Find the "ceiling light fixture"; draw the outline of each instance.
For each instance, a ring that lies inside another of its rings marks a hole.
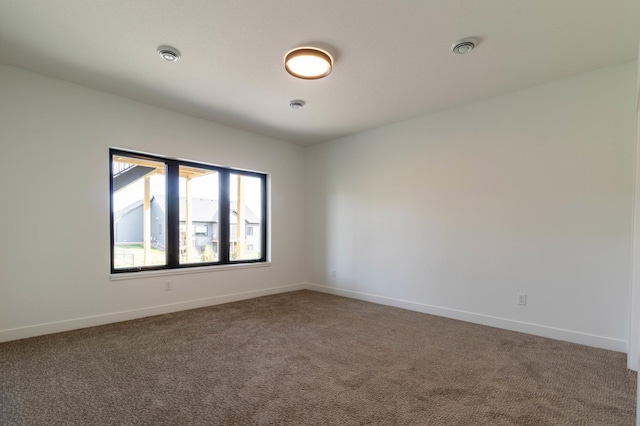
[[[174,62],[178,61],[181,57],[181,56],[180,52],[176,49],[172,47],[168,46],[160,46],[157,50],[158,54],[162,57],[161,58],[169,62]]]
[[[459,54],[465,54],[469,52],[474,49],[477,44],[476,40],[472,38],[461,39],[456,41],[452,44],[451,49],[454,53]]]
[[[295,77],[303,79],[317,79],[325,77],[331,73],[333,64],[333,59],[329,53],[323,50],[313,47],[299,47],[288,52],[285,56],[284,61],[287,72]]]
[[[291,100],[289,104],[289,106],[293,109],[300,109],[305,105],[305,101],[303,100]]]

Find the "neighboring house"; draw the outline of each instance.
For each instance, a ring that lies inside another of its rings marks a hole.
[[[190,238],[192,246],[198,248],[200,253],[206,246],[210,246],[216,254],[218,252],[219,224],[218,200],[193,198],[192,203]],[[143,201],[140,200],[116,212],[114,217],[115,229],[114,241],[118,244],[132,243],[143,244]],[[166,235],[166,205],[164,196],[153,195],[150,201],[151,213],[151,242],[154,247],[164,250]],[[245,242],[246,252],[249,253],[260,250],[260,221],[253,211],[246,206],[245,211]],[[231,240],[232,245],[237,243],[237,214],[234,201],[230,206]],[[185,233],[181,238],[181,244],[185,244],[186,238],[186,205],[184,198],[180,198],[180,232]]]
[[[127,243],[136,244],[143,244],[143,201],[139,200],[120,210],[114,213],[114,237],[115,243],[123,244]],[[154,247],[164,250],[166,230],[165,229],[166,225],[164,203],[160,204],[154,195],[151,200],[150,204],[151,208],[151,240]]]

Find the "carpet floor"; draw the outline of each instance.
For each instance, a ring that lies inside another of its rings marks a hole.
[[[310,291],[300,291],[0,344],[0,424],[5,425],[634,425],[637,374],[625,368],[627,355]]]

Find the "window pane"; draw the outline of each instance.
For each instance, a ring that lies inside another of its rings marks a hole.
[[[188,264],[219,261],[219,215],[218,211],[219,199],[219,176],[217,171],[200,168],[179,166],[179,198],[180,212],[179,216],[180,226],[180,264]]]
[[[230,241],[229,252],[230,260],[243,260],[260,259],[262,246],[261,236],[262,218],[262,180],[257,177],[231,173],[230,178]]]
[[[166,185],[165,176],[165,163],[121,156],[113,156],[112,165],[113,202],[112,206],[114,218],[114,238],[113,259],[114,269],[138,268],[148,266],[166,265],[166,220],[165,191]]]

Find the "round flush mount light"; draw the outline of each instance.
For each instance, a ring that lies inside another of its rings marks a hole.
[[[305,105],[305,101],[303,100],[291,100],[289,104],[289,106],[293,109],[300,109]]]
[[[284,61],[286,71],[295,77],[303,79],[319,79],[331,74],[333,63],[333,57],[327,52],[321,49],[313,47],[300,47],[289,51],[285,56]]]
[[[465,54],[469,52],[474,49],[477,44],[477,40],[470,38],[461,39],[456,41],[452,44],[451,49],[454,53],[459,54]]]
[[[172,47],[168,46],[161,46],[159,47],[158,47],[157,51],[161,58],[169,62],[174,62],[178,61],[181,57],[181,56],[180,52],[176,49]]]

